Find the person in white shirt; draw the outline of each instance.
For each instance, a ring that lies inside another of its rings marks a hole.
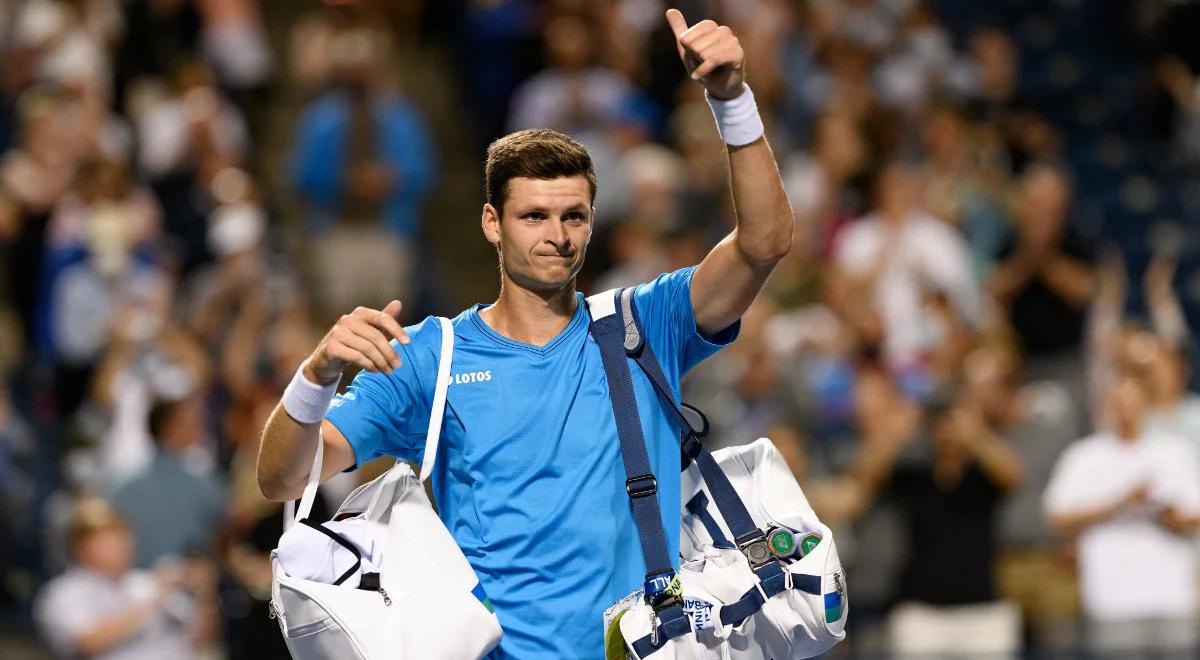
[[[186,659],[197,656],[196,647],[211,637],[215,620],[214,583],[211,573],[183,563],[164,564],[155,572],[133,569],[134,543],[127,525],[105,501],[87,498],[76,506],[70,529],[70,541],[75,563],[64,573],[47,582],[34,603],[34,619],[47,643],[57,657],[111,660],[158,660],[166,658]]]
[[[1107,403],[1112,428],[1076,442],[1060,455],[1044,495],[1043,505],[1051,528],[1063,535],[1077,538],[1083,609],[1088,620],[1087,642],[1093,657],[1131,658],[1154,653],[1156,658],[1193,657],[1200,637],[1197,625],[1197,554],[1193,538],[1200,527],[1200,460],[1193,445],[1175,436],[1145,432],[1143,425],[1147,402],[1143,383],[1132,372],[1121,372],[1112,380]]]
[[[847,227],[836,242],[834,259],[837,279],[853,291],[862,291],[870,298],[886,329],[884,349],[889,364],[895,367],[909,366],[920,359],[923,353],[932,348],[930,318],[923,307],[927,293],[944,293],[956,314],[972,325],[980,321],[983,311],[983,297],[970,266],[969,250],[964,240],[946,223],[921,210],[919,203],[921,183],[918,174],[905,164],[894,163],[885,168],[878,185],[876,210]]]

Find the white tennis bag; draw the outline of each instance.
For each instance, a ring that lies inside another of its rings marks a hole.
[[[273,579],[270,609],[278,621],[291,655],[298,660],[358,659],[455,660],[482,657],[498,644],[503,632],[471,566],[432,508],[421,483],[429,476],[436,456],[453,352],[453,331],[449,320],[439,317],[442,333],[440,360],[420,479],[401,461],[388,472],[350,493],[334,517],[334,521],[361,516],[364,521],[357,529],[366,529],[381,546],[382,561],[378,572],[363,572],[361,548],[328,527],[307,521],[316,494],[323,458],[323,445],[320,441],[296,517],[309,529],[291,526],[292,518],[285,512],[285,535],[300,531],[315,539],[313,561],[334,564],[341,577],[333,584],[289,576],[282,566],[278,549],[271,554]],[[350,556],[354,564],[342,571]]]
[[[632,301],[632,288],[589,297],[593,335],[601,349],[628,476],[627,486],[648,566],[646,585],[605,612],[607,657],[619,657],[622,645],[626,657],[641,659],[786,660],[819,656],[843,639],[847,612],[845,578],[830,529],[819,521],[781,455],[767,439],[712,452],[699,440],[707,431],[707,423],[695,408],[677,406],[653,352],[643,339]],[[626,357],[635,360],[654,386],[663,404],[686,436],[683,443],[681,560],[679,572],[661,569],[663,559],[656,555],[662,530],[655,497],[656,483],[650,471]]]

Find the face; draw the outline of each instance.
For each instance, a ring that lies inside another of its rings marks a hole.
[[[1113,420],[1119,428],[1137,428],[1141,421],[1146,406],[1145,395],[1142,384],[1135,378],[1131,376],[1122,376],[1116,380],[1109,394],[1109,410],[1113,416]]]
[[[1061,175],[1051,170],[1042,169],[1031,173],[1021,182],[1018,200],[1018,210],[1019,228],[1026,237],[1039,243],[1051,244],[1057,239],[1063,226],[1069,210],[1070,194],[1066,181]]]
[[[503,219],[499,216],[496,208],[489,204],[484,205],[482,224],[485,237],[500,250],[501,265],[506,279],[524,289],[539,293],[552,293],[570,286],[581,268],[591,235],[594,210],[591,206],[590,188],[586,178],[580,175],[549,180],[518,178],[508,181],[508,194],[503,204]]]
[[[119,577],[130,569],[134,556],[134,546],[132,536],[123,526],[114,526],[92,532],[79,540],[77,546],[77,559],[83,565],[104,575]]]

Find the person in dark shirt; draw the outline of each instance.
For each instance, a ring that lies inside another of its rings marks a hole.
[[[894,500],[903,514],[909,550],[902,567],[896,605],[888,621],[891,650],[902,657],[927,657],[931,654],[1012,653],[1018,648],[1020,633],[1019,612],[1014,605],[997,601],[992,567],[996,537],[996,516],[1005,493],[1021,481],[1022,467],[1014,451],[987,424],[980,410],[955,395],[938,396],[926,412],[926,434],[903,436],[882,446],[865,447],[857,470],[866,490]],[[912,442],[923,435],[928,443]]]
[[[1006,314],[1019,338],[1023,355],[1022,378],[1024,383],[1047,381],[1065,389],[1075,415],[1086,416],[1088,398],[1085,377],[1083,349],[1087,311],[1097,286],[1094,252],[1068,224],[1071,193],[1066,173],[1055,166],[1040,164],[1031,167],[1020,179],[1014,213],[1015,236],[1002,252],[987,286]]]
[[[1032,360],[1078,350],[1082,342],[1085,312],[1094,288],[1093,253],[1067,222],[1071,193],[1066,173],[1050,165],[1038,165],[1031,168],[1020,180],[1014,220],[1016,234],[1001,251],[1000,260],[989,282],[989,289],[1008,312],[1012,323],[1021,340],[1024,354]]]

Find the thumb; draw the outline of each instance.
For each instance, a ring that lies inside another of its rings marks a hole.
[[[392,300],[382,311],[389,316],[396,319],[402,308],[402,303],[398,300]]]
[[[667,10],[666,14],[666,18],[676,38],[679,38],[688,28],[686,20],[682,13],[678,9],[672,8]]]

